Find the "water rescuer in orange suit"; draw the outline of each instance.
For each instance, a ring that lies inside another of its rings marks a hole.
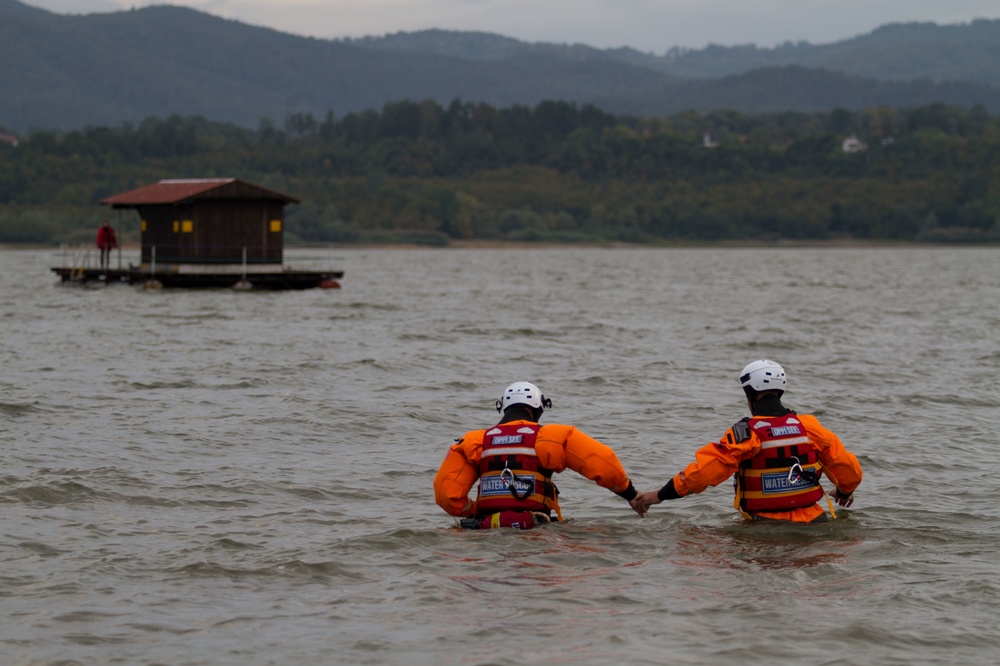
[[[496,406],[503,418],[492,428],[468,432],[449,449],[434,480],[435,500],[450,515],[463,518],[461,526],[472,530],[505,527],[524,529],[562,519],[556,487],[551,479],[552,475],[568,468],[623,497],[635,510],[638,493],[612,449],[571,426],[559,424],[538,425],[544,409],[553,406],[535,385],[527,382],[516,382],[506,388]],[[478,490],[475,502],[468,495],[478,481]]]
[[[650,505],[700,492],[735,476],[735,506],[745,518],[753,520],[776,520],[806,523],[827,522],[827,516],[819,501],[825,496],[819,480],[822,473],[836,486],[830,495],[840,506],[849,507],[853,502],[853,493],[862,480],[862,471],[856,456],[847,450],[836,435],[822,426],[815,416],[797,413],[782,406],[781,397],[787,384],[785,370],[774,361],[760,360],[747,365],[739,377],[752,415],[738,422],[717,442],[705,445],[696,452],[694,461],[657,491],[648,491],[639,495],[637,511],[643,516]]]

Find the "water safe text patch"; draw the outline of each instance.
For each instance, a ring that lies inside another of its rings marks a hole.
[[[765,494],[781,493],[796,490],[815,485],[815,483],[809,483],[803,479],[797,483],[793,484],[789,481],[787,473],[772,473],[761,475],[762,491]]]
[[[480,488],[481,496],[485,497],[502,495],[506,495],[510,493],[507,480],[499,477],[486,477],[481,479]],[[534,490],[534,478],[524,479],[518,478],[513,484],[519,495],[523,495],[525,492]]]

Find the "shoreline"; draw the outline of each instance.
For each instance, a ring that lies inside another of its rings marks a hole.
[[[481,249],[490,250],[513,249],[523,250],[540,249],[631,249],[635,250],[650,249],[676,250],[681,249],[908,249],[931,248],[993,248],[1000,247],[997,242],[979,243],[937,243],[868,239],[802,240],[780,239],[771,241],[751,240],[735,240],[712,242],[629,243],[617,241],[578,243],[558,243],[496,240],[456,240],[442,246],[411,243],[309,243],[284,245],[284,250],[311,250],[335,248],[339,251],[354,250],[464,250]],[[61,244],[54,245],[39,243],[0,243],[0,250],[50,250],[57,253],[63,249]],[[122,251],[137,251],[141,249],[140,243],[122,243]],[[96,247],[88,248],[88,244],[74,245],[66,244],[67,250],[93,249],[96,253]]]
[[[450,250],[530,250],[535,249],[555,250],[596,249],[633,250],[769,249],[909,249],[932,248],[993,248],[1000,247],[999,243],[935,243],[882,240],[870,240],[846,239],[811,241],[786,240],[772,241],[739,240],[714,242],[632,243],[614,241],[582,243],[557,243],[491,240],[456,240],[444,246],[437,246],[409,243],[371,244],[367,243],[315,244],[286,245],[284,249],[319,249],[334,248],[339,251],[357,250],[413,250],[417,249],[445,251]]]

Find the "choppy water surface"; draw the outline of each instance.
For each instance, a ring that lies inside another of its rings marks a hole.
[[[0,660],[5,664],[994,664],[1000,651],[997,424],[1000,420],[1000,249],[506,249],[502,250],[344,250],[336,253],[346,273],[343,290],[274,293],[150,291],[127,287],[87,289],[56,286],[50,251],[0,250],[0,418]],[[719,436],[746,412],[735,377],[745,362],[771,356],[790,372],[789,405],[816,415],[859,455],[866,475],[854,507],[828,526],[743,525],[732,511],[729,485],[656,507],[641,521],[621,499],[567,471],[558,478],[568,523],[526,533],[461,531],[433,502],[431,480],[452,438],[495,422],[494,399],[511,380],[534,380],[556,404],[545,419],[571,423],[614,447],[640,489],[656,488],[687,463],[696,447]]]

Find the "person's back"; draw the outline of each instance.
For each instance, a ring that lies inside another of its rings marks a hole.
[[[552,404],[532,383],[518,382],[507,387],[496,407],[503,415],[499,423],[491,428],[469,431],[450,448],[434,480],[435,502],[451,515],[463,518],[462,526],[472,528],[510,527],[526,529],[562,518],[557,489],[551,476],[569,468],[613,491],[632,504],[637,493],[616,455],[610,448],[571,426],[562,424],[539,425],[542,412]],[[477,496],[474,502],[467,494],[477,485]]]
[[[823,427],[815,416],[797,413],[785,407],[781,401],[787,382],[783,368],[773,361],[761,360],[747,365],[739,378],[752,415],[734,424],[719,441],[702,447],[695,454],[696,459],[658,491],[649,491],[640,495],[639,511],[644,514],[650,505],[700,492],[735,476],[736,496],[733,504],[745,518],[756,520],[780,520],[796,522],[823,522],[827,516],[819,502],[825,496],[819,477],[824,474],[836,485],[835,500],[843,506],[851,506],[853,493],[861,481],[862,473],[858,459],[844,447],[837,435]]]

